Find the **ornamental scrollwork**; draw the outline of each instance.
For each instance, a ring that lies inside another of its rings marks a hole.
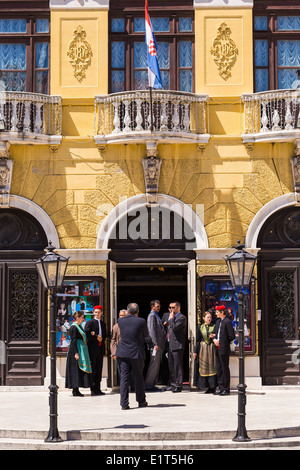
[[[218,68],[219,74],[224,80],[226,80],[231,77],[231,70],[237,60],[237,56],[239,52],[237,47],[235,43],[231,38],[231,29],[226,23],[222,23],[218,29],[218,33],[214,40],[210,51],[216,64]]]
[[[69,45],[67,55],[74,69],[74,76],[80,83],[86,76],[85,72],[89,65],[90,65],[92,54],[91,46],[86,39],[86,31],[79,25],[74,31],[73,38]]]

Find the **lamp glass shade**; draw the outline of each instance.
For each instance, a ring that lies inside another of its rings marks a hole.
[[[236,288],[241,288],[250,284],[256,260],[256,256],[253,255],[243,250],[239,250],[232,255],[226,257],[226,261],[232,284]]]
[[[53,247],[50,248],[52,249],[36,262],[36,266],[39,274],[44,285],[46,289],[57,288],[61,287],[63,282],[68,263],[68,259],[58,254],[53,251]]]

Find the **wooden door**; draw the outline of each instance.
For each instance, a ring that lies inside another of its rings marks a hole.
[[[299,334],[299,289],[300,261],[291,260],[287,261],[263,262],[261,272],[263,289],[262,308],[262,376],[264,385],[300,384],[300,371],[298,361],[294,360],[295,347],[298,346]]]

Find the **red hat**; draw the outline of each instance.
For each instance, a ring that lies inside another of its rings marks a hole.
[[[221,310],[225,310],[227,308],[223,305],[218,305],[220,306],[216,306],[216,310],[221,311]]]
[[[99,309],[103,310],[103,307],[101,305],[98,305],[94,306],[94,311],[95,309]]]

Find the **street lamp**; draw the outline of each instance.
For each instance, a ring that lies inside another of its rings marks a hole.
[[[244,297],[243,288],[249,286],[250,284],[256,260],[256,256],[249,253],[244,250],[244,246],[238,241],[237,251],[230,256],[226,256],[225,259],[233,287],[237,290],[238,304],[238,311],[239,351],[239,383],[237,387],[238,391],[238,427],[237,432],[233,440],[238,441],[249,441],[250,439],[247,434],[245,423],[246,394],[245,375],[245,370],[244,366],[245,362],[244,339]]]
[[[62,285],[67,267],[69,258],[66,258],[54,252],[55,248],[50,241],[48,246],[45,250],[46,254],[36,261],[35,265],[45,288],[49,292],[50,298],[50,348],[51,382],[49,387],[50,393],[49,399],[50,413],[50,426],[48,435],[44,442],[61,442],[62,440],[59,434],[57,426],[57,393],[58,387],[56,383],[56,295],[57,291]]]

